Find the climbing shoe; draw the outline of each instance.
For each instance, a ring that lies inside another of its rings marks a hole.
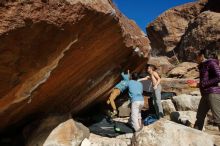
[[[116,117],[118,113],[117,110],[113,110],[113,112],[111,112],[111,117]]]
[[[117,117],[117,113],[118,114],[116,110],[114,111],[107,110],[106,115],[109,117],[113,118]]]

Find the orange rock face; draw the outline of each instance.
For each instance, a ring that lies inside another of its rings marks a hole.
[[[75,114],[93,103],[101,100],[105,100],[105,96],[119,79],[120,72],[124,69],[130,68],[132,70],[140,69],[144,61],[140,56],[147,56],[150,49],[149,41],[136,25],[133,21],[129,20],[118,11],[109,0],[60,0],[50,1],[30,0],[19,2],[5,2],[0,8],[0,122],[0,129],[2,130],[8,126],[28,117],[29,115],[44,112],[71,112]]]

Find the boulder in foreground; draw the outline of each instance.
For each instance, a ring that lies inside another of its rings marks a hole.
[[[201,97],[202,96],[194,96],[185,94],[181,94],[183,95],[180,95],[172,97],[175,105],[176,105],[178,111],[197,111],[198,107]]]
[[[67,115],[66,116],[62,116],[56,115],[57,116],[52,115],[45,118],[39,121],[34,122],[30,125],[26,127],[23,133],[26,138],[26,146],[33,146],[37,145],[42,146],[52,146],[50,145],[57,146],[61,146],[59,145],[66,146],[79,146],[81,143],[83,139],[88,138],[90,134],[89,129],[82,124],[77,122],[72,119]]]
[[[162,119],[149,126],[143,128],[140,132],[136,133],[136,142],[135,146],[212,146],[214,145],[213,138],[213,137],[207,134],[197,130],[178,124],[175,123],[164,119]]]

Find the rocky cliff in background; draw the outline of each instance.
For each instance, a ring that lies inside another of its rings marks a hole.
[[[166,11],[162,14],[156,19],[147,26],[147,31],[149,38],[151,42],[154,53],[158,54],[163,54],[166,52],[172,51],[177,45],[181,39],[182,35],[184,35],[190,21],[196,18],[200,13],[203,8],[204,8],[205,4],[204,2],[191,2],[193,3],[189,3],[172,8]]]
[[[162,14],[155,20],[147,26],[147,32],[152,45],[153,50],[152,51],[153,55],[174,55],[173,50],[179,54],[179,59],[184,60],[191,60],[188,52],[191,47],[196,47],[196,49],[211,48],[214,50],[219,50],[220,35],[219,34],[220,23],[219,19],[220,11],[220,0],[200,0],[198,1],[178,6],[168,10]]]
[[[190,61],[192,61],[196,58],[192,52],[203,49],[207,49],[209,55],[213,53],[217,55],[220,58],[220,0],[198,0],[198,1],[181,5],[170,9],[161,14],[161,15],[148,25],[146,29],[149,38],[151,42],[152,50],[151,54],[154,56],[149,59],[149,63],[156,65],[163,77],[178,78],[179,79],[168,79],[164,79],[162,83],[164,86],[164,91],[169,91],[180,93],[189,93],[192,89],[188,87],[186,81],[190,79],[197,79],[199,75],[197,67],[197,64],[193,64],[193,67],[191,68]],[[173,81],[177,84],[172,84]],[[206,57],[212,57],[207,55]],[[162,57],[163,61],[161,63]]]
[[[26,1],[11,2],[6,1],[1,3],[0,12],[0,122],[0,131],[12,124],[17,123],[33,114],[53,112],[60,112],[62,113],[71,112],[75,114],[89,105],[102,99],[110,90],[119,79],[120,72],[127,67],[133,70],[141,68],[144,61],[140,56],[147,56],[150,49],[149,41],[133,21],[129,20],[116,9],[110,0],[28,0]]]
[[[209,11],[204,11],[192,22],[190,23],[188,28],[183,37],[177,50],[180,59],[189,61],[193,60],[195,56],[194,55],[190,53],[192,47],[200,49],[207,49],[212,53],[219,53],[220,55],[220,13],[213,12]]]

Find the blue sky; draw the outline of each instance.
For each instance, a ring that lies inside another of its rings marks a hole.
[[[113,0],[116,5],[120,10],[123,14],[124,14],[129,18],[134,20],[140,27],[144,32],[146,32],[145,29],[148,23],[149,23],[155,19],[155,18],[168,9],[182,4],[195,1],[196,0]]]

